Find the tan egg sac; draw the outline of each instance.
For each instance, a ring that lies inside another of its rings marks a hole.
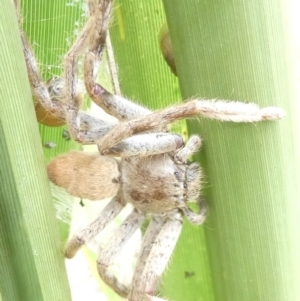
[[[47,106],[39,101],[36,96],[34,97],[35,101],[35,109],[36,115],[38,122],[44,125],[51,127],[58,127],[66,124],[66,119],[62,118],[61,114],[55,114],[55,111],[51,112]],[[62,94],[64,87],[64,78],[55,76],[46,82],[46,86],[50,96],[52,104],[55,104],[55,108],[63,106],[62,98],[63,100]],[[83,103],[83,95],[79,88],[79,84],[74,97],[74,101],[78,104],[79,109]]]
[[[66,189],[70,194],[81,198],[85,198],[91,200],[98,200],[110,197],[116,195],[119,188],[119,179],[120,175],[118,163],[115,159],[99,155],[99,153],[87,153],[76,151],[74,151],[57,157],[50,162],[47,167],[48,175],[50,181],[57,185]]]
[[[37,117],[38,122],[42,124],[47,126],[54,127],[62,126],[66,124],[65,120],[60,118],[60,117],[53,114],[43,107],[39,102],[35,102],[34,106],[35,106],[36,117]]]

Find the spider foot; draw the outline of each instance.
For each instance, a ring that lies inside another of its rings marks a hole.
[[[78,251],[82,246],[84,243],[82,240],[75,236],[69,240],[65,246],[63,253],[66,258],[71,259],[75,256]]]
[[[109,267],[105,265],[104,265],[102,261],[98,259],[97,262],[97,266],[98,272],[102,280],[110,287],[120,296],[125,298],[128,296],[129,292],[129,288],[123,284],[119,281],[118,280],[110,270],[109,272]]]
[[[190,209],[190,208],[186,206],[187,207],[182,208],[182,210],[186,218],[190,223],[198,225],[202,224],[205,220],[208,212],[208,207],[206,203],[203,198],[200,197],[197,202],[197,204],[199,208],[199,212],[195,212]]]
[[[284,118],[286,115],[285,111],[281,108],[277,107],[268,107],[266,108],[262,108],[261,110],[262,120],[278,120]]]
[[[179,164],[183,164],[187,161],[189,157],[200,149],[202,142],[201,138],[199,136],[193,135],[195,136],[192,136],[184,147],[180,149],[174,157],[175,162]]]

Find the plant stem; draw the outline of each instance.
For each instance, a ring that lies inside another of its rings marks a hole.
[[[0,94],[1,103],[0,118],[0,157],[0,179],[1,183],[0,194],[0,220],[1,234],[0,238],[1,284],[1,296],[3,301],[10,300],[29,300],[34,301],[59,300],[64,301],[71,300],[61,248],[57,224],[45,168],[45,163],[38,129],[25,64],[17,21],[13,1],[2,1],[2,7],[0,13],[0,36],[1,40],[0,63],[1,67],[0,72],[1,85]]]
[[[188,122],[190,133],[199,133],[204,139],[204,146],[200,158],[207,177],[204,192],[210,208],[209,217],[205,227],[211,264],[213,284],[216,300],[221,301],[267,301],[298,300],[300,293],[300,248],[299,231],[300,227],[299,178],[299,107],[297,103],[298,93],[295,74],[295,46],[292,36],[292,21],[291,11],[296,1],[271,0],[208,1],[194,0],[188,1],[164,0],[182,94],[184,98],[197,97],[211,99],[217,98],[256,102],[263,106],[274,105],[283,107],[288,115],[283,121],[254,124],[231,124],[205,120]],[[171,298],[172,292],[168,291]]]
[[[144,1],[127,1],[115,0],[114,16],[110,31],[115,55],[119,71],[120,84],[123,95],[143,104],[152,109],[162,108],[180,101],[181,97],[177,79],[172,73],[164,60],[159,48],[159,33],[165,20],[162,0]],[[213,296],[207,252],[205,243],[203,227],[194,227],[186,222],[162,281],[160,294],[175,301],[188,300],[196,300],[199,296],[199,287],[201,283],[201,292],[206,297],[205,301],[213,301]],[[185,121],[178,126],[172,127],[172,131],[187,137]],[[195,271],[195,261],[202,267]],[[191,252],[194,248],[198,252]]]

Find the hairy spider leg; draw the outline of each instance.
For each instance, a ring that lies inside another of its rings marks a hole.
[[[145,268],[146,262],[147,264],[149,254],[157,236],[159,233],[164,223],[164,219],[160,216],[156,216],[152,218],[152,219],[144,235],[141,247],[141,249],[136,266],[136,268],[133,276],[130,295],[129,297],[131,297],[132,293],[137,291],[139,290],[140,280],[141,277]]]
[[[86,244],[104,229],[121,211],[124,207],[123,202],[120,197],[116,196],[111,200],[96,219],[86,228],[78,232],[72,237],[67,242],[64,249],[64,256],[70,259],[74,257],[79,249],[85,244]]]
[[[146,156],[162,154],[169,153],[173,152],[183,147],[184,143],[183,139],[180,135],[176,134],[161,132],[163,133],[153,133],[141,134],[134,136],[128,138],[120,142],[109,150],[108,156],[119,157],[125,158],[135,156]]]
[[[188,118],[200,116],[216,120],[243,123],[251,123],[269,120],[277,120],[282,118],[286,115],[283,109],[276,107],[272,107],[260,108],[257,104],[220,100],[212,100],[208,101],[194,99],[190,101],[175,105],[155,112],[149,115],[138,118],[119,124],[107,134],[97,142],[99,150],[101,154],[106,154],[109,149],[124,139],[140,132],[147,131],[157,128],[158,125],[166,125],[175,121]]]
[[[93,143],[112,129],[114,125],[89,127],[89,131],[81,130],[80,126],[81,122],[78,115],[79,105],[75,98],[77,83],[77,73],[76,66],[78,58],[88,44],[88,50],[85,55],[84,64],[84,80],[86,89],[92,100],[109,114],[120,120],[126,120],[146,115],[151,113],[151,111],[121,97],[109,98],[109,94],[105,94],[105,90],[96,82],[99,61],[103,52],[108,28],[112,1],[110,0],[104,0],[100,3],[96,0],[89,0],[88,4],[90,16],[84,27],[81,34],[76,40],[71,48],[66,55],[64,64],[65,68],[65,75],[64,77],[65,85],[63,94],[66,99],[66,118],[71,136],[77,141],[83,143]]]
[[[23,46],[23,50],[29,79],[33,95],[34,95],[42,105],[44,107],[51,113],[57,116],[62,119],[64,119],[64,112],[61,106],[56,105],[55,103],[51,101],[51,98],[46,85],[43,81],[41,77],[37,62],[34,56],[31,48],[27,38],[24,32],[20,30],[21,34],[21,38]]]
[[[161,132],[163,133],[154,133],[140,134],[127,138],[116,145],[109,149],[105,153],[105,155],[110,156],[115,156],[124,158],[134,156],[147,156],[168,153],[172,152],[177,151],[174,158],[177,163],[181,164],[185,163],[188,158],[193,154],[198,151],[201,145],[201,139],[199,136],[193,135],[188,141],[185,146],[183,139],[180,135],[176,134]]]
[[[14,0],[20,31],[20,34],[23,47],[23,51],[29,79],[33,95],[34,95],[47,110],[52,113],[63,119],[64,115],[62,108],[56,105],[52,102],[46,85],[43,81],[39,71],[38,64],[36,60],[32,50],[25,33],[21,28],[22,23],[21,19],[20,6],[19,0]]]
[[[112,95],[96,82],[96,79],[98,71],[98,62],[101,57],[105,43],[109,23],[109,19],[111,7],[111,1],[103,0],[99,8],[95,7],[98,6],[90,0],[89,3],[92,9],[90,7],[91,14],[97,17],[97,21],[94,21],[94,26],[92,34],[89,41],[88,51],[85,56],[84,65],[84,77],[86,89],[92,100],[106,112],[121,121],[127,120],[150,114],[151,111],[122,97],[118,96],[110,97]]]
[[[66,111],[63,105],[63,99],[65,83],[64,79],[60,77],[53,78],[48,82],[53,86],[55,86],[56,92],[55,98],[60,99],[60,102],[52,101],[52,97],[50,94],[48,85],[43,80],[40,73],[37,60],[36,60],[32,49],[25,33],[21,28],[21,22],[20,5],[19,0],[15,0],[14,2],[16,9],[17,16],[20,29],[20,32],[26,66],[29,80],[32,92],[37,101],[50,113],[62,120],[66,120]],[[115,126],[107,122],[102,120],[101,120],[82,111],[79,111],[80,126],[84,128],[87,139],[83,142],[89,143],[93,143],[103,136]],[[77,82],[75,87],[73,87],[75,98],[79,100]]]
[[[197,152],[200,148],[202,143],[202,141],[200,137],[196,135],[192,135],[189,139],[185,146],[178,151],[175,155],[174,158],[177,163],[184,163],[188,160],[190,156]]]
[[[102,249],[98,257],[97,262],[98,272],[102,280],[114,290],[118,294],[123,297],[127,297],[129,292],[129,288],[119,282],[117,278],[110,269],[113,265],[116,256],[129,240],[135,232],[141,225],[145,218],[145,214],[136,210],[134,210],[123,222],[119,227],[114,235],[108,242],[104,249]]]
[[[132,101],[120,96],[114,95],[110,93],[100,85],[94,82],[93,94],[90,94],[90,96],[96,104],[109,114],[115,117],[120,121],[124,121],[133,119],[151,114],[151,110],[148,109]]]
[[[145,235],[145,239],[142,246],[142,250],[136,267],[143,266],[143,269],[137,269],[133,279],[134,286],[132,288],[128,297],[128,301],[141,301],[139,300],[148,301],[163,301],[165,300],[154,296],[158,287],[160,278],[166,267],[174,249],[182,228],[182,214],[176,209],[171,212],[174,214],[164,217],[160,217],[157,222],[156,217],[155,217],[149,226]],[[151,225],[153,223],[159,223],[159,227],[155,225]]]
[[[63,95],[65,99],[66,107],[66,119],[70,133],[71,137],[78,141],[83,138],[79,139],[80,127],[80,122],[78,118],[79,105],[75,98],[76,94],[77,84],[77,65],[78,57],[83,51],[89,43],[92,43],[91,38],[91,34],[103,21],[103,14],[101,13],[101,9],[106,8],[109,14],[110,11],[111,1],[103,1],[98,6],[97,1],[89,0],[88,4],[90,16],[81,32],[66,55],[64,61],[64,71],[65,69],[64,80],[65,83]]]
[[[207,204],[204,199],[200,196],[197,201],[197,206],[198,204],[199,211],[197,212],[192,211],[188,206],[181,208],[185,216],[185,217],[188,221],[189,222],[195,225],[199,225],[203,224],[206,219],[208,211],[208,207]]]

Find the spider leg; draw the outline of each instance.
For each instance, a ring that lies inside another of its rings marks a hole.
[[[130,297],[132,294],[132,292],[138,290],[138,288],[140,284],[140,279],[143,273],[146,264],[148,259],[149,254],[151,250],[151,246],[152,246],[158,234],[163,226],[164,222],[164,218],[160,217],[154,217],[151,221],[147,229],[143,238],[141,249],[138,260],[136,266],[135,272],[132,280]]]
[[[83,111],[79,111],[78,114],[80,125],[80,134],[85,138],[80,140],[84,144],[93,144],[112,129],[116,124],[102,120]],[[47,82],[48,91],[50,95],[53,106],[55,105],[60,105],[60,115],[63,120],[67,119],[65,116],[66,112],[63,108],[63,102],[62,102],[65,84],[63,77],[54,77]],[[78,92],[76,95],[75,103],[82,104],[82,94]]]
[[[102,89],[99,85],[95,82],[98,70],[98,61],[101,57],[105,43],[112,1],[110,0],[88,0],[88,4],[90,13],[90,17],[85,26],[81,34],[77,39],[65,57],[65,74],[64,78],[65,84],[65,88],[63,94],[66,99],[66,119],[70,134],[76,141],[83,143],[93,143],[109,131],[114,126],[103,127],[98,125],[94,130],[92,127],[90,131],[81,130],[80,125],[80,115],[78,115],[79,105],[75,98],[77,83],[77,73],[76,69],[77,57],[88,44],[88,50],[85,56],[84,63],[84,75],[86,90],[93,101],[110,114],[119,118],[124,115],[125,116],[132,111],[141,111],[141,114],[149,114],[150,111],[127,101],[126,106],[122,105],[120,106],[108,101],[104,103],[102,97],[98,95]],[[130,117],[135,116],[131,114]],[[127,104],[129,109],[126,108]]]
[[[89,40],[89,44],[88,51],[85,56],[84,65],[84,76],[86,89],[91,99],[106,112],[111,115],[122,121],[131,119],[150,114],[151,111],[122,97],[111,94],[100,85],[96,81],[98,69],[98,62],[101,57],[105,43],[107,34],[111,5],[111,1],[106,0],[102,0],[102,3],[98,6],[91,0],[89,2],[91,14],[95,16],[96,19],[92,34]]]
[[[141,225],[145,218],[145,214],[134,210],[119,227],[113,238],[111,238],[106,246],[100,253],[98,257],[97,264],[99,274],[102,280],[114,290],[118,294],[123,297],[127,297],[129,292],[129,288],[120,283],[110,270],[113,265],[115,257],[118,253],[128,241],[134,233]]]
[[[106,155],[125,158],[132,156],[145,156],[161,154],[166,153],[173,152],[179,149],[184,145],[184,141],[180,135],[169,133],[151,133],[147,134],[140,134],[126,139],[122,141],[112,148],[107,151],[109,152],[104,154]]]
[[[63,104],[63,97],[65,82],[63,78],[59,77],[54,77],[45,84],[42,78],[38,67],[38,63],[36,60],[32,49],[25,33],[21,28],[21,23],[20,4],[18,0],[14,0],[18,20],[25,61],[28,75],[33,95],[38,102],[50,114],[62,120],[62,123],[66,118],[66,113]],[[87,132],[87,142],[94,142],[108,132],[113,127],[110,127],[105,131],[105,122],[95,117],[89,115],[82,111],[79,112],[80,126],[86,130],[102,126],[104,127],[101,132],[101,135]],[[78,88],[78,84],[77,82],[74,88],[74,93],[75,103],[81,104],[81,93]],[[40,109],[37,106],[36,109]]]
[[[68,241],[65,246],[64,251],[64,256],[70,259],[74,257],[79,249],[85,244],[87,243],[108,225],[120,212],[124,207],[124,205],[120,197],[116,196],[112,200],[103,210],[98,218],[93,221],[88,227],[78,232],[70,239]]]
[[[56,103],[52,102],[47,86],[43,81],[39,71],[38,64],[36,60],[32,50],[25,33],[21,28],[21,20],[20,5],[19,0],[14,0],[20,31],[20,34],[23,47],[23,51],[29,79],[33,95],[38,99],[42,106],[46,108],[50,112],[62,119],[64,119],[64,113],[61,106],[57,105]]]
[[[89,81],[88,85],[93,86],[92,90],[88,91],[89,95],[97,105],[103,109],[104,111],[120,120],[120,121],[124,121],[133,119],[151,114],[150,110],[127,99],[123,97],[112,94],[106,90],[94,80],[92,84],[92,78],[85,78]],[[89,54],[88,55],[93,56]]]
[[[188,206],[181,208],[186,218],[189,222],[193,224],[198,225],[202,224],[205,220],[207,216],[208,211],[208,207],[205,201],[200,197],[197,202],[197,204],[200,210],[198,211],[200,212],[195,212],[188,208]]]
[[[114,127],[116,123],[112,123],[102,120],[83,111],[79,111],[78,115],[80,123],[80,129],[85,138],[82,142],[86,144],[89,143],[94,143],[103,136],[110,130]],[[61,109],[58,112],[64,124],[65,122],[65,111],[63,108],[63,99],[65,83],[62,77],[56,76],[47,81],[46,86],[50,96],[53,107]],[[78,91],[75,98],[75,102],[82,105],[83,99],[83,94],[79,91]],[[53,112],[56,118],[57,116],[57,112]],[[49,108],[46,108],[47,112],[49,112]],[[38,107],[36,104],[36,111]]]
[[[198,151],[201,145],[201,138],[195,135],[190,138],[184,147],[184,142],[181,136],[176,134],[168,133],[153,133],[141,134],[130,137],[118,143],[118,144],[104,152],[101,153],[107,156],[122,157],[124,158],[132,156],[145,156],[161,154],[177,151],[174,157],[175,161],[179,164],[185,163],[188,158],[194,153]]]
[[[208,118],[223,121],[246,123],[251,123],[269,120],[277,120],[282,118],[286,115],[283,109],[276,107],[259,108],[258,105],[252,103],[232,102],[227,102],[223,100],[212,101],[194,100],[163,109],[146,116],[118,124],[115,128],[97,142],[101,153],[106,151],[124,139],[140,132],[153,130],[159,125],[163,126],[178,120],[194,117],[199,115]]]
[[[48,112],[49,112],[63,120],[64,118],[64,112],[61,106],[56,103],[51,101],[51,98],[46,85],[43,81],[40,74],[37,62],[33,54],[32,50],[25,34],[22,30],[21,32],[21,38],[23,46],[23,50],[29,79],[33,95],[38,99],[42,106],[46,108]]]
[[[78,112],[80,123],[80,128],[86,131],[87,138],[90,134],[90,132],[95,128],[103,128],[102,133],[106,127],[110,127],[106,132],[113,127],[115,123],[113,124],[95,117],[83,111]],[[64,96],[65,84],[64,78],[56,76],[47,81],[47,88],[51,98],[51,101],[62,107],[63,103],[62,101]],[[81,104],[83,101],[83,95],[79,90],[76,94],[75,101],[76,103]],[[61,114],[65,115],[65,110],[61,110]],[[102,136],[97,135],[98,139]],[[83,142],[89,142],[88,140]],[[63,115],[64,120],[66,119]]]
[[[201,146],[201,144],[202,142],[200,137],[196,135],[192,135],[184,147],[179,150],[175,155],[174,158],[177,163],[181,164],[186,162],[190,156],[197,152]]]
[[[80,122],[78,119],[79,104],[76,100],[77,78],[77,72],[76,68],[78,57],[82,51],[86,48],[86,46],[90,40],[91,33],[97,25],[99,21],[102,22],[102,14],[98,10],[98,6],[95,1],[89,0],[88,4],[90,12],[90,16],[83,29],[81,33],[73,44],[71,48],[66,55],[64,61],[64,68],[65,72],[64,77],[64,88],[63,95],[65,99],[66,111],[66,119],[68,126],[70,134],[75,140],[84,140],[83,138],[79,139],[80,133]],[[111,1],[102,1],[100,5],[106,6],[108,2],[110,3]]]
[[[182,225],[182,217],[181,213],[177,211],[173,211],[173,216],[162,217],[162,220],[157,222],[160,223],[160,230],[157,234],[158,229],[153,224],[148,233],[149,237],[145,236],[145,240],[148,244],[143,243],[142,252],[138,261],[136,274],[134,275],[132,288],[128,297],[128,301],[164,301],[164,299],[152,296],[155,294],[161,276],[167,264],[175,246],[181,231]],[[140,267],[144,267],[142,271]]]
[[[93,122],[95,125],[94,127],[90,127],[90,123],[91,124],[88,120],[87,129],[88,130],[81,130],[79,134],[81,144],[94,144],[100,139],[104,136],[111,130],[115,127],[115,124],[110,124],[102,125],[98,126],[97,124]],[[86,116],[89,117],[89,115]]]

